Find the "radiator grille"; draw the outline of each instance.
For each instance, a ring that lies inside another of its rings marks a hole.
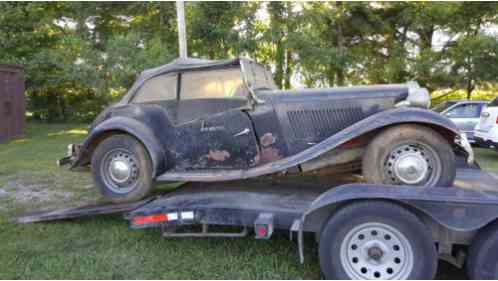
[[[325,138],[363,119],[364,117],[361,107],[348,107],[344,108],[309,109],[290,111],[287,113],[294,135],[295,139]]]

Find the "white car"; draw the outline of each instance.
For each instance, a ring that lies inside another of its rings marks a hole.
[[[482,111],[487,105],[489,101],[475,100],[470,101],[468,100],[451,100],[442,103],[432,109],[432,110],[440,113],[448,118],[455,123],[459,130],[466,134],[469,142],[474,143],[474,129],[480,120],[480,116]]]
[[[482,147],[493,148],[498,149],[498,97],[497,97],[485,107],[481,113],[479,122],[476,126],[474,130],[474,138],[477,145]]]

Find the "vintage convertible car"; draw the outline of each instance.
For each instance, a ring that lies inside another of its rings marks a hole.
[[[68,164],[72,167],[90,165],[95,182],[105,197],[114,202],[125,202],[141,199],[150,192],[154,181],[223,181],[241,179],[277,173],[286,173],[361,169],[366,182],[375,183],[428,186],[451,186],[455,176],[455,154],[461,154],[472,162],[472,151],[466,138],[449,119],[428,110],[430,100],[427,90],[414,83],[385,85],[292,90],[279,90],[275,85],[268,67],[247,59],[234,59],[217,61],[194,59],[178,59],[169,64],[144,71],[122,99],[102,112],[92,124],[88,136],[82,144],[69,146],[69,155],[58,162],[62,165]]]

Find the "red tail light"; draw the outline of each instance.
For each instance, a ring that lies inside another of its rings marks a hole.
[[[498,117],[497,115],[496,124],[498,124]]]
[[[168,215],[165,213],[161,213],[157,214],[141,216],[137,216],[133,218],[133,223],[140,225],[157,223],[162,222],[168,221]]]

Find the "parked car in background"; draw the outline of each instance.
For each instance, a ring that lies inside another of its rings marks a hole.
[[[493,148],[498,149],[498,97],[491,101],[487,106],[481,113],[479,122],[475,128],[474,134],[475,138],[476,144],[483,147]]]
[[[457,125],[458,129],[465,133],[470,142],[474,143],[474,129],[478,122],[479,122],[481,113],[484,108],[486,108],[488,101],[476,100],[471,101],[467,100],[451,100],[440,104],[432,109],[440,113],[445,116],[451,120]]]

